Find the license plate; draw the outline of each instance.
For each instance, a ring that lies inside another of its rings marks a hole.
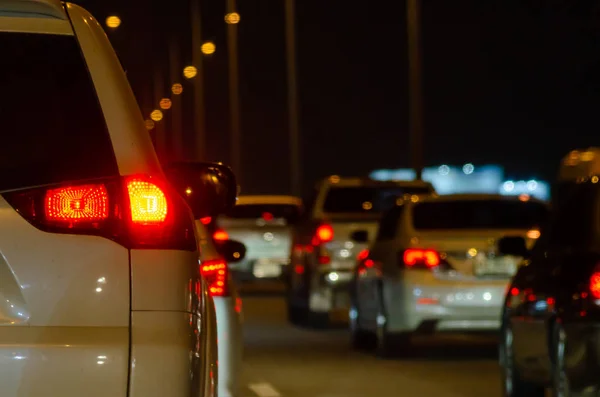
[[[257,262],[254,267],[253,272],[254,276],[258,278],[262,278],[279,277],[281,274],[281,265],[277,264],[269,263],[263,263]]]
[[[494,275],[511,276],[516,273],[516,261],[512,260],[509,258],[493,258],[495,259],[488,258],[487,260],[480,262],[475,262],[473,265],[473,271],[476,276],[483,276]]]

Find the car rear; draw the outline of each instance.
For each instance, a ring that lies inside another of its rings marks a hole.
[[[291,249],[291,237],[293,225],[298,221],[302,208],[302,203],[299,198],[288,196],[240,196],[236,205],[230,213],[218,218],[218,228],[213,236],[217,239],[225,239],[230,238],[244,243],[247,250],[245,259],[237,263],[229,265],[235,279],[240,282],[258,280],[279,279],[286,270],[289,263],[289,253]]]
[[[79,6],[50,1],[9,1],[0,3],[0,86],[3,92],[0,102],[4,135],[0,151],[0,394],[7,397],[60,396],[197,396],[204,381],[196,287],[200,281],[193,225],[188,207],[166,184],[129,85],[106,36],[95,19]]]
[[[521,236],[527,239],[530,245],[540,236],[540,228],[547,218],[548,209],[544,203],[523,198],[494,196],[447,196],[410,204],[405,221],[403,250],[397,255],[398,277],[392,289],[390,300],[404,304],[387,306],[397,311],[396,316],[390,316],[390,328],[406,330],[471,331],[498,330],[500,323],[500,315],[506,289],[522,258],[500,255],[497,250],[497,241],[504,236]]]

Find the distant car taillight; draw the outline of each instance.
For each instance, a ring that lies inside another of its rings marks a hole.
[[[192,215],[185,201],[176,193],[169,190],[168,185],[148,176],[135,176],[133,177],[120,177],[89,183],[73,184],[17,191],[2,194],[8,203],[31,224],[41,230],[52,233],[95,235],[111,239],[128,248],[135,249],[143,248],[152,249],[178,249],[192,251],[197,249]]]
[[[332,241],[334,237],[334,233],[333,228],[329,225],[327,224],[323,224],[318,227],[316,231],[316,236],[320,243],[327,243]]]
[[[213,239],[217,241],[224,241],[229,240],[229,236],[227,232],[223,230],[219,229],[220,230],[215,231],[213,235]]]
[[[589,283],[589,290],[592,297],[592,298],[597,299],[595,300],[600,299],[600,271],[596,271],[591,275]]]
[[[209,293],[214,297],[218,297],[229,296],[229,291],[227,287],[227,274],[228,270],[227,263],[221,259],[214,260],[210,260],[201,262],[200,267],[201,273],[208,285]]]
[[[439,254],[437,251],[429,249],[408,249],[403,252],[402,257],[402,263],[405,267],[410,268],[434,268],[440,265],[441,262]]]

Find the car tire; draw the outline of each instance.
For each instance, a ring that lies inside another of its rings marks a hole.
[[[513,336],[511,328],[505,328],[502,334],[501,346],[502,374],[503,397],[545,397],[545,388],[541,385],[536,384],[522,379],[517,369],[514,364],[513,347]]]
[[[569,380],[565,368],[565,357],[567,342],[567,337],[565,331],[560,325],[556,325],[553,332],[552,350],[553,366],[552,380],[551,397],[577,397],[581,396],[581,393],[577,393],[571,390]]]
[[[359,316],[358,309],[353,305],[349,311],[354,314],[349,315],[349,320],[350,342],[352,348],[356,350],[366,350],[371,349],[374,345],[374,337],[372,333],[367,331],[360,328],[358,316]]]
[[[410,357],[413,353],[412,332],[390,332],[388,329],[388,318],[383,297],[383,284],[379,282],[377,294],[379,302],[379,308],[376,320],[376,345],[375,352],[377,357],[385,359],[403,357]]]

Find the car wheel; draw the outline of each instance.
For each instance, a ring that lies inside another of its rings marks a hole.
[[[502,337],[502,346],[501,351],[503,364],[502,369],[503,396],[508,397],[545,397],[545,392],[544,387],[533,383],[522,380],[514,364],[513,345],[513,334],[512,329],[508,328],[504,330]]]
[[[377,293],[379,303],[379,308],[376,320],[376,355],[381,358],[393,358],[401,356],[406,357],[411,355],[413,351],[412,346],[412,333],[408,332],[390,332],[388,329],[388,320],[383,299],[383,293],[382,284],[380,282]]]

